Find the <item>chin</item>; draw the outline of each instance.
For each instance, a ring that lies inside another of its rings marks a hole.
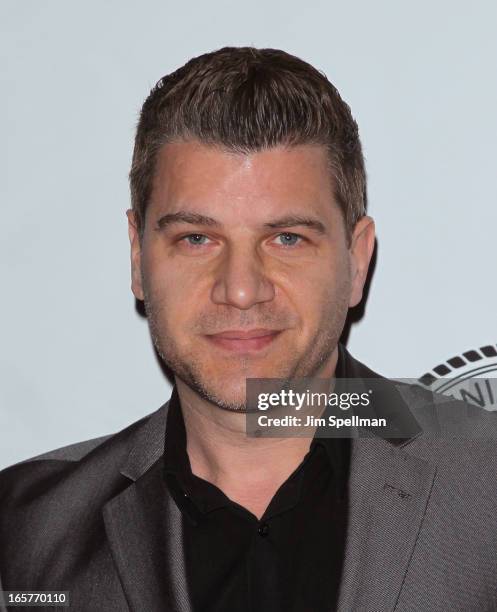
[[[221,409],[231,412],[244,413],[246,410],[246,396],[245,385],[244,383],[242,393],[238,390],[231,392],[224,387],[222,389],[214,388],[204,387],[204,399],[206,399]]]
[[[271,377],[271,373],[265,375],[261,372],[247,372],[246,376],[241,377],[239,373],[230,378],[226,376],[219,378],[205,378],[201,384],[194,387],[201,396],[215,405],[224,410],[235,413],[245,413],[250,411],[247,407],[247,379],[262,378],[279,378],[278,374]],[[215,384],[212,383],[215,379]]]
[[[217,397],[225,403],[228,404],[234,404],[238,405],[245,404],[246,398],[246,381],[244,378],[240,383],[235,385],[231,384],[225,384],[217,385],[211,389],[213,396]]]

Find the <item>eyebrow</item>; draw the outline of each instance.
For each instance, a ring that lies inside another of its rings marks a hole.
[[[291,214],[264,224],[265,227],[276,228],[288,228],[298,226],[304,226],[320,234],[326,234],[326,229],[323,223],[317,219],[309,216],[293,215]]]
[[[160,217],[157,222],[156,230],[161,230],[171,225],[181,223],[196,225],[202,225],[212,227],[219,227],[223,225],[214,218],[201,214],[192,212],[180,211],[179,212],[166,214]],[[265,223],[262,226],[274,229],[290,228],[297,226],[305,226],[319,234],[326,234],[326,229],[323,223],[314,217],[290,214]]]
[[[169,213],[162,216],[158,219],[156,229],[161,230],[171,225],[179,223],[183,223],[197,225],[218,226],[222,225],[213,218],[197,213],[182,211],[174,213]]]

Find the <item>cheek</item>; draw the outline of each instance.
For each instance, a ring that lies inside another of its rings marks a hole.
[[[286,292],[294,296],[294,300],[305,307],[325,303],[337,299],[350,289],[350,273],[348,257],[342,255],[333,256],[329,255],[318,260],[314,260],[304,267],[298,270],[292,270],[280,278]]]
[[[330,324],[334,321],[343,317],[347,310],[351,289],[350,272],[347,259],[345,264],[337,265],[331,261],[326,266],[310,267],[305,276],[300,279],[298,286],[294,285],[292,292],[294,305],[300,313],[304,325],[312,335],[318,329]]]
[[[143,285],[145,297],[150,311],[159,328],[174,336],[182,335],[185,330],[191,331],[193,323],[197,318],[196,314],[200,305],[205,304],[205,274],[202,279],[191,270],[180,269],[174,262],[158,263],[150,259],[144,260],[143,271]]]
[[[175,279],[170,266],[158,263],[149,254],[146,258],[142,256],[142,282],[146,301],[153,312],[155,317],[163,320],[169,318],[169,315],[176,311],[175,301],[182,300],[178,290],[171,290],[171,288],[178,287],[177,279]]]

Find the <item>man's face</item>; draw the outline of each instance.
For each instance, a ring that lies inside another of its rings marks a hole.
[[[153,189],[146,215],[143,239],[139,244],[133,213],[128,211],[130,240],[132,245],[132,290],[137,299],[144,300],[153,340],[160,355],[176,376],[200,396],[225,409],[245,410],[245,379],[331,376],[333,359],[349,306],[359,303],[374,242],[373,221],[367,216],[357,224],[349,250],[342,215],[334,199],[326,149],[317,145],[278,147],[248,155],[238,154],[195,142],[166,144],[159,155]],[[254,338],[245,338],[246,332],[253,332]]]

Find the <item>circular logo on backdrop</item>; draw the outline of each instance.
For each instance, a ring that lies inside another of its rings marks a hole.
[[[497,345],[493,344],[470,350],[455,356],[438,365],[417,380],[420,384],[431,391],[444,394],[460,400],[474,404],[488,411],[497,411]]]

